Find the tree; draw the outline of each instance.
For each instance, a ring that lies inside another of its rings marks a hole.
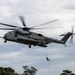
[[[59,74],[62,75],[75,75],[75,73],[71,73],[73,72],[68,70],[63,70],[63,73]]]
[[[24,73],[21,75],[35,75],[37,71],[37,69],[31,66],[32,67],[24,66],[23,65]]]
[[[4,67],[6,68],[0,67],[0,75],[20,75],[14,72],[16,71],[14,70],[10,67],[6,67],[8,68]]]

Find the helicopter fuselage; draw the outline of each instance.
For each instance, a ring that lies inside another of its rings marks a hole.
[[[55,39],[47,37],[41,34],[33,32],[26,31],[22,31],[21,34],[19,30],[19,32],[14,30],[12,31],[11,31],[5,34],[4,37],[5,41],[4,42],[10,41],[19,43],[24,44],[30,45],[29,46],[30,49],[31,47],[31,45],[36,46],[47,47],[47,44],[52,43],[65,44],[68,39],[72,34],[73,33],[69,32],[60,40]]]
[[[36,46],[37,45],[43,47],[47,47],[46,43],[47,44],[48,44],[53,41],[49,40],[53,38],[50,38],[46,37],[41,34],[32,32],[27,32],[27,30],[25,34],[25,30],[23,34],[17,33],[15,32],[17,31],[11,31],[9,32],[4,35],[4,39],[7,41],[13,41],[14,42],[30,45],[28,46],[32,45]]]

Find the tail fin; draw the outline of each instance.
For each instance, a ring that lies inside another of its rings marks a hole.
[[[69,37],[73,34],[69,32],[60,40],[65,44],[66,43],[69,38]]]

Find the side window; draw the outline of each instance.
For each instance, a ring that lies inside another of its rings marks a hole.
[[[42,38],[42,34],[38,34],[40,38],[41,36]]]
[[[8,36],[12,36],[12,32],[10,32],[9,31]]]

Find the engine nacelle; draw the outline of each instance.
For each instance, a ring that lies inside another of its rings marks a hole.
[[[14,32],[18,34],[25,35],[30,34],[30,32],[26,30],[27,31],[20,29],[19,29]]]

